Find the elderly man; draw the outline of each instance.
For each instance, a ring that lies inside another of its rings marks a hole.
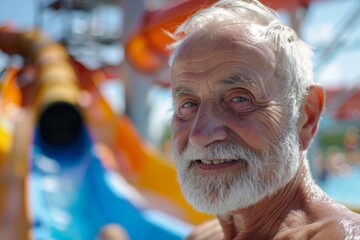
[[[223,0],[208,8],[197,13],[179,27],[174,36],[176,40],[170,62],[174,114],[172,122],[172,140],[173,154],[178,172],[178,178],[186,199],[199,211],[217,215],[218,222],[210,222],[198,228],[190,235],[190,239],[360,239],[360,216],[331,200],[313,181],[310,174],[306,157],[306,151],[316,131],[324,103],[324,90],[313,82],[311,52],[309,47],[299,39],[293,30],[281,24],[273,11],[255,0]]]

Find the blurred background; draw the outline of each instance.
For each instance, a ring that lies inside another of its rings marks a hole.
[[[104,230],[114,231],[114,227],[106,228],[110,223],[126,231],[124,238],[141,239],[154,235],[158,239],[182,239],[194,225],[212,218],[192,210],[183,199],[176,182],[174,167],[169,152],[171,105],[167,59],[169,53],[165,46],[172,41],[165,32],[171,32],[191,13],[214,2],[209,0],[14,0],[0,0],[0,165],[1,169],[0,204],[8,223],[0,226],[1,235],[14,239],[93,239]],[[360,66],[360,2],[356,0],[262,0],[276,10],[284,23],[294,28],[303,40],[314,48],[315,80],[324,86],[326,91],[326,105],[317,136],[309,151],[310,167],[315,180],[330,196],[356,211],[360,211],[360,121]],[[21,222],[20,228],[15,229],[11,222]]]

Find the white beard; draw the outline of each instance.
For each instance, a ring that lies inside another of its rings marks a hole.
[[[240,141],[230,140],[225,142],[215,143],[208,147],[204,148],[199,148],[189,144],[181,155],[177,153],[174,146],[172,148],[173,155],[178,172],[178,178],[184,195],[188,202],[197,210],[211,214],[222,214],[226,213],[255,204],[264,198],[271,195],[284,186],[292,180],[299,166],[299,159],[301,154],[295,128],[293,127],[275,143],[265,150],[257,151],[243,148]],[[231,171],[227,171],[223,174],[208,174],[210,175],[199,174],[197,166],[189,168],[192,161],[197,159],[242,159],[246,161],[245,168],[234,167]]]

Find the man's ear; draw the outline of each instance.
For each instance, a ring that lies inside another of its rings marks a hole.
[[[301,111],[301,115],[299,123],[299,129],[300,149],[305,150],[307,149],[311,141],[317,130],[318,125],[321,114],[323,110],[324,104],[324,90],[321,86],[317,85],[310,86],[306,100],[302,107]]]

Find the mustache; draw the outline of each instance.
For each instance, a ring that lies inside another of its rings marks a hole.
[[[208,146],[204,148],[202,148],[195,146],[190,143],[188,144],[183,152],[180,157],[184,161],[207,160],[240,160],[247,161],[251,160],[255,158],[261,158],[263,155],[261,150],[261,152],[244,145],[238,141],[234,140],[229,140],[227,141],[215,142]]]

